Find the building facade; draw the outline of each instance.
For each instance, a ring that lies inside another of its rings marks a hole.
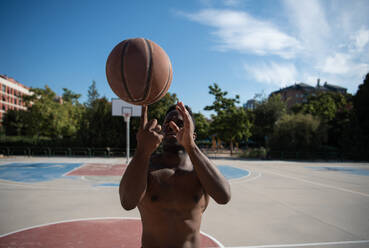
[[[26,110],[27,108],[23,100],[23,96],[26,95],[31,95],[30,88],[5,75],[0,75],[0,126],[1,124],[4,116],[7,110]]]
[[[249,100],[248,100],[246,104],[243,105],[244,108],[248,110],[254,110],[256,108],[257,104],[258,103],[256,99],[251,99]]]
[[[318,78],[316,87],[314,87],[304,83],[294,83],[296,84],[281,89],[277,91],[271,93],[271,95],[277,94],[281,95],[282,99],[282,100],[286,102],[288,108],[289,108],[296,104],[300,104],[306,102],[307,102],[308,97],[312,95],[314,96],[322,92],[333,92],[337,93],[346,94],[347,93],[347,89],[339,86],[329,84],[326,82],[322,85],[320,85],[320,81]]]

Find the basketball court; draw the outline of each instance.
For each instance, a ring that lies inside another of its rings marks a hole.
[[[369,163],[321,163],[266,161],[246,161],[230,159],[216,159],[214,162],[231,183],[232,198],[228,205],[218,205],[212,200],[203,217],[201,239],[202,247],[326,247],[369,247]],[[15,157],[0,160],[0,247],[139,247],[141,228],[138,210],[126,211],[120,207],[118,190],[119,180],[126,167],[124,158],[37,158]]]

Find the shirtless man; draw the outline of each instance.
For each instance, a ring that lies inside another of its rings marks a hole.
[[[129,210],[133,209],[137,206],[141,215],[143,231],[142,236],[142,247],[146,248],[155,247],[163,248],[176,247],[200,247],[200,227],[202,215],[208,204],[210,195],[218,204],[225,204],[229,201],[231,196],[229,183],[210,160],[202,153],[195,143],[194,123],[190,114],[182,102],[178,102],[174,109],[168,112],[161,128],[156,119],[147,121],[147,106],[143,106],[139,131],[137,135],[137,149],[122,178],[119,189],[121,203],[124,209]],[[152,155],[162,142],[163,142],[163,153],[158,155]]]

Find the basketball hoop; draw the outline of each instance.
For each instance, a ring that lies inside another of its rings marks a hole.
[[[124,113],[123,115],[125,122],[129,122],[131,115],[130,113]]]
[[[134,105],[130,103],[124,101],[120,99],[112,99],[112,115],[115,116],[123,116],[126,124],[126,155],[127,159],[126,162],[128,165],[130,154],[130,117],[139,117],[141,114],[141,109],[142,107],[138,105]]]

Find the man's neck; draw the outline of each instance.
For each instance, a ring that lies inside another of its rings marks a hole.
[[[164,149],[162,156],[164,160],[166,165],[171,168],[179,168],[184,167],[186,166],[186,162],[188,158],[188,155],[184,149]]]

